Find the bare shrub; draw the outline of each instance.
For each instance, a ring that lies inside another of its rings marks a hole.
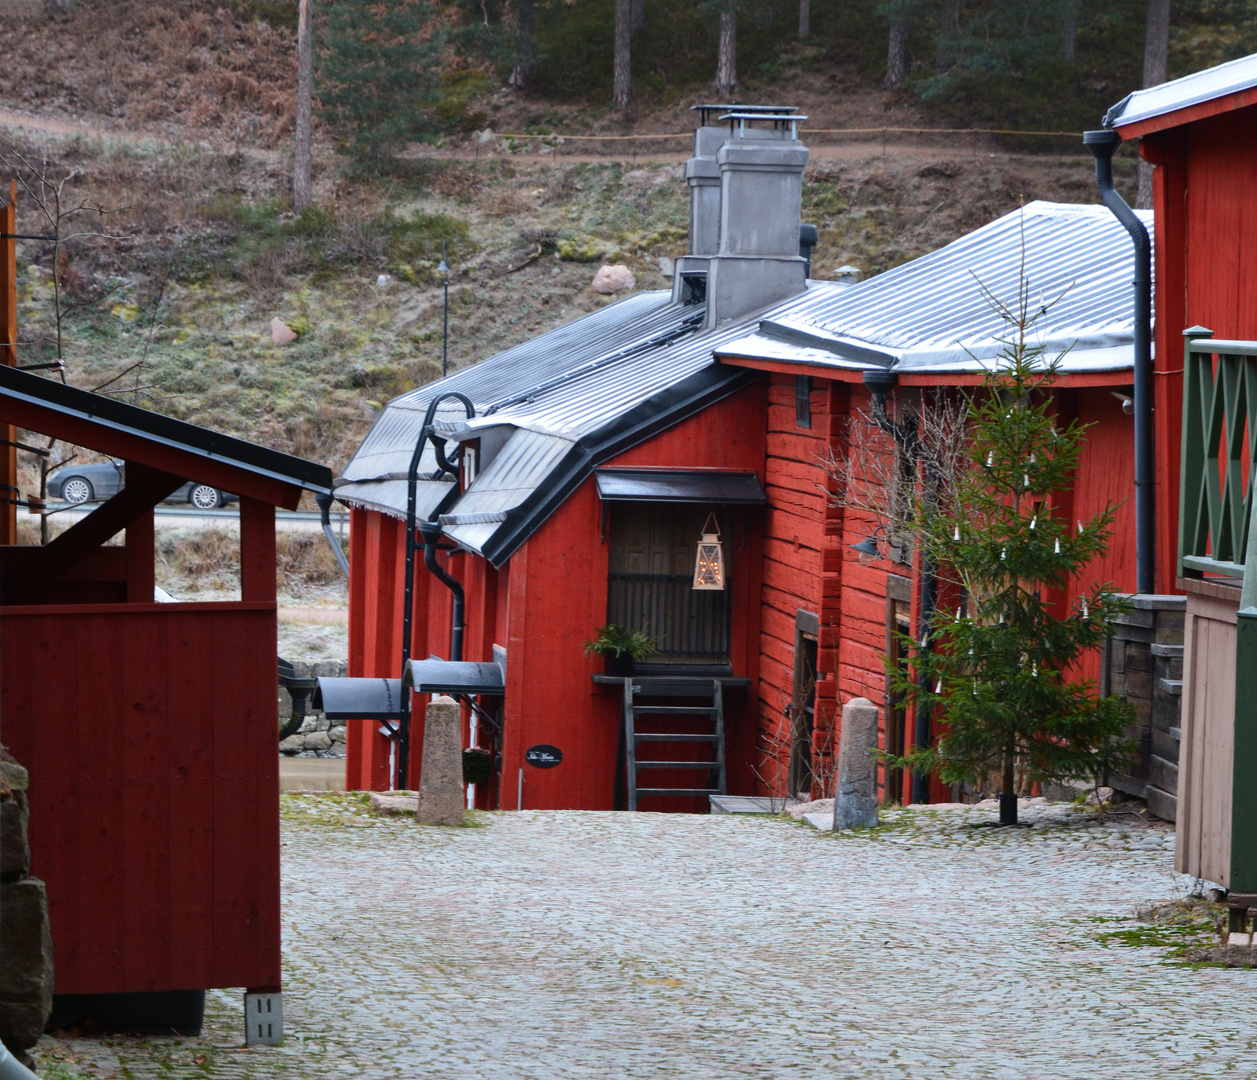
[[[289,592],[301,592],[303,587],[324,586],[342,582],[344,578],[333,552],[324,536],[319,533],[285,532],[277,533],[276,542],[278,577],[283,589]]]

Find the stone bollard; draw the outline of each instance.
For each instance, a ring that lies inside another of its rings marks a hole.
[[[462,825],[464,821],[464,788],[462,776],[462,729],[460,708],[452,698],[442,695],[433,697],[426,709],[417,823],[427,825]]]
[[[872,702],[864,698],[854,698],[843,707],[837,778],[834,807],[834,830],[878,825],[878,811],[876,781],[876,756],[878,729],[878,709]]]
[[[0,747],[0,912],[4,921],[0,938],[0,1039],[19,1062],[32,1067],[33,1063],[26,1051],[37,1043],[51,1013],[54,984],[53,951],[45,886],[41,880],[29,877],[30,853],[27,839],[29,811],[26,796],[29,774]]]

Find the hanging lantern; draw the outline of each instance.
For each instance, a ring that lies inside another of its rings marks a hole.
[[[723,558],[723,546],[719,539],[720,531],[713,512],[709,516],[703,527],[701,538],[697,546],[697,554],[693,584],[694,590],[723,590],[725,586],[725,574]]]

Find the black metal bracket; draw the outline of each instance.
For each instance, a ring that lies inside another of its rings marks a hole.
[[[50,456],[50,451],[47,449],[33,446],[17,441],[6,440],[0,439],[0,445],[12,446],[17,448],[37,455],[46,458]]]
[[[0,239],[29,240],[48,240],[57,241],[59,238],[57,234],[20,234],[0,233]]]

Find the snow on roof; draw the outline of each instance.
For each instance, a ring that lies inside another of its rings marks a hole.
[[[1062,372],[1121,370],[1133,366],[1133,302],[1130,236],[1104,206],[1033,202],[931,253],[846,289],[809,291],[764,315],[754,332],[717,349],[717,355],[845,368],[883,367],[900,372],[954,373],[980,371],[996,360],[1012,330],[984,295],[984,289],[1004,304],[1014,306],[1023,274],[1032,304],[1050,308],[1037,321],[1030,341],[1051,356],[1063,354]],[[1145,224],[1152,225],[1151,211],[1138,211]]]
[[[1160,85],[1136,91],[1111,108],[1102,121],[1107,128],[1119,128],[1168,114],[1257,86],[1257,54],[1252,54]]]

